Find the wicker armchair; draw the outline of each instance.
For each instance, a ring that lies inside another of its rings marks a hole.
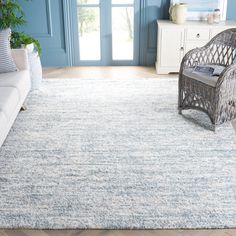
[[[236,119],[236,28],[224,31],[213,38],[208,44],[201,48],[194,49],[188,52],[183,59],[182,62],[179,75],[179,101],[178,105],[179,113],[182,114],[182,110],[191,109],[195,109],[200,110],[208,114],[215,130],[216,126],[232,120]],[[210,64],[224,66],[225,68],[221,74],[217,77],[213,76],[210,78],[204,80],[204,76],[200,79],[193,78],[184,72],[191,69],[193,70],[197,65],[203,65],[205,64]]]

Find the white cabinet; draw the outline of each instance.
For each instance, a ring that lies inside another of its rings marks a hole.
[[[183,57],[188,51],[197,47],[201,47],[205,45],[212,38],[217,34],[229,28],[236,28],[236,22],[223,22],[219,24],[210,25],[205,22],[187,22],[182,25],[177,25],[169,21],[161,20],[157,21],[158,25],[158,35],[157,52],[157,56],[156,69],[158,74],[163,74],[174,73],[179,71],[181,62]]]
[[[180,29],[166,29],[166,30],[162,32],[162,37],[160,38],[161,42],[159,43],[163,46],[160,49],[160,54],[162,55],[166,55],[165,57],[161,57],[160,59],[160,63],[161,67],[165,67],[166,66],[170,67],[174,67],[179,64],[183,56],[184,49],[182,46],[184,45],[182,44],[184,37],[184,31]],[[171,52],[177,52],[175,53],[168,53]],[[174,34],[174,39],[173,37]]]
[[[185,52],[187,52],[195,48],[200,47],[201,47],[207,44],[208,41],[202,41],[200,42],[186,42],[185,45],[184,49],[185,47]]]

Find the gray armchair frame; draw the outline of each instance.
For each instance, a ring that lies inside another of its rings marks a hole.
[[[216,126],[228,121],[236,119],[236,46],[236,28],[228,29],[217,35],[207,44],[203,47],[194,49],[188,52],[184,57],[182,61],[179,76],[179,100],[178,105],[179,113],[182,114],[182,110],[191,109],[201,110],[207,114],[215,128]],[[188,68],[192,68],[201,64],[214,64],[221,65],[226,67],[219,77],[216,86],[214,87],[184,75],[183,71]]]

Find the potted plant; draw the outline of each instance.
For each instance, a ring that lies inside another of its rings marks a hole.
[[[32,86],[32,90],[34,90],[39,89],[42,82],[42,66],[41,64],[40,57],[42,50],[41,46],[38,40],[37,40],[31,36],[28,35],[21,32],[12,31],[11,42],[11,47],[14,48],[26,48],[28,52],[28,56],[29,60],[31,74]]]
[[[11,46],[12,48],[16,48],[27,47],[25,46],[30,45],[32,48],[32,44],[34,49],[35,48],[39,55],[40,56],[41,56],[42,50],[41,46],[38,40],[37,40],[31,36],[23,33],[21,32],[17,32],[13,31],[11,37]]]
[[[29,35],[17,31],[18,27],[27,23],[24,17],[24,13],[20,5],[17,0],[0,0],[0,29],[10,28],[12,29],[11,40],[11,46],[13,49],[17,48],[21,48],[23,47],[27,49],[28,53],[31,72],[32,85],[32,89],[38,89],[41,83],[42,79],[42,68],[41,64],[40,57],[42,50],[41,46],[38,40]]]
[[[17,1],[11,0],[0,0],[0,28],[3,29],[10,28],[14,29],[19,26],[23,25],[27,22],[26,21],[24,18],[24,13],[21,7]]]

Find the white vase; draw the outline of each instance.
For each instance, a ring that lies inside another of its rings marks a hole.
[[[34,45],[33,43],[28,45],[24,48],[26,48],[28,52],[28,55],[30,67],[31,80],[32,84],[31,90],[36,90],[40,88],[42,81],[42,67],[40,57],[38,54],[38,52],[34,50]]]
[[[187,14],[187,4],[183,3],[178,3],[180,4],[176,4],[172,6],[171,6],[169,11],[171,19],[175,24],[184,24],[186,20]]]

